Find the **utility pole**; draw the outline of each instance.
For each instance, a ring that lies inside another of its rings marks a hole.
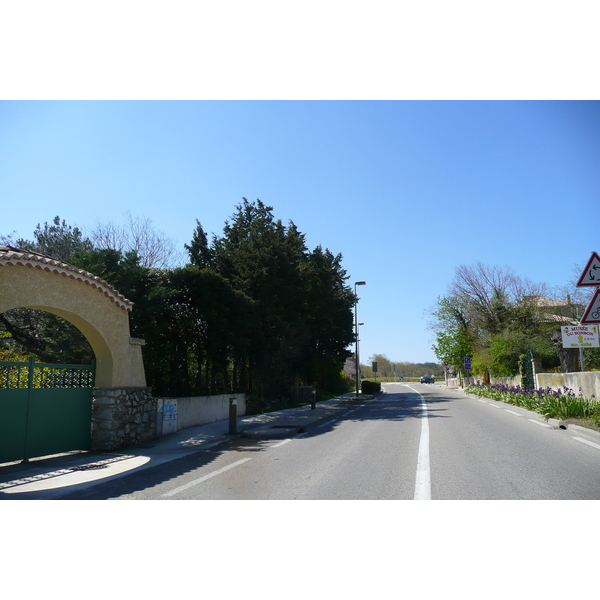
[[[360,281],[354,283],[355,303],[355,312],[354,316],[355,328],[355,366],[356,388],[356,398],[360,397],[359,396],[359,369],[360,365],[359,360],[359,340],[358,329],[359,325],[357,316],[357,312],[358,298],[356,294],[356,290],[357,286],[362,285],[366,285],[366,281]]]

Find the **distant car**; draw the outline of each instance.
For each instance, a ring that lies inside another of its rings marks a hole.
[[[434,382],[434,378],[429,376],[422,376],[420,379],[420,383],[429,383],[433,384]]]

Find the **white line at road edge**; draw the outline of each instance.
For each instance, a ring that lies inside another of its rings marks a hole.
[[[421,433],[417,466],[414,500],[431,500],[430,464],[429,445],[429,431],[427,405],[424,397],[412,387],[406,386],[419,395],[421,402],[422,415],[421,424]]]
[[[583,438],[577,437],[573,437],[573,439],[589,445],[598,449],[600,449],[600,445],[597,444],[593,442],[587,440]]]
[[[242,464],[253,459],[251,458],[244,458],[229,465],[200,478],[192,481],[186,484],[173,489],[163,495],[162,497],[169,497],[188,489],[224,472]]]

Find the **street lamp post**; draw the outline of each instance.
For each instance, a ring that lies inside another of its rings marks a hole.
[[[354,316],[355,328],[355,366],[356,388],[356,397],[359,398],[359,356],[358,351],[359,347],[358,328],[359,325],[357,317],[357,310],[358,298],[356,295],[356,290],[357,286],[362,285],[366,285],[366,281],[360,281],[354,283],[355,291],[354,289],[355,297],[355,312]]]

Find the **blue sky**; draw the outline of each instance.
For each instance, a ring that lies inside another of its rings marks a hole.
[[[361,359],[380,352],[392,360],[420,362],[435,360],[426,312],[445,291],[458,265],[475,263],[511,267],[518,274],[551,286],[564,285],[573,277],[572,266],[586,261],[592,251],[598,251],[596,227],[600,198],[600,102],[564,101],[236,101],[0,101],[0,233],[31,238],[37,223],[50,222],[56,214],[72,225],[91,227],[97,221],[123,222],[125,213],[148,218],[183,250],[198,219],[208,233],[218,234],[243,197],[272,205],[275,218],[296,223],[311,249],[319,245],[342,254],[350,285],[362,279],[368,284],[360,290]]]

